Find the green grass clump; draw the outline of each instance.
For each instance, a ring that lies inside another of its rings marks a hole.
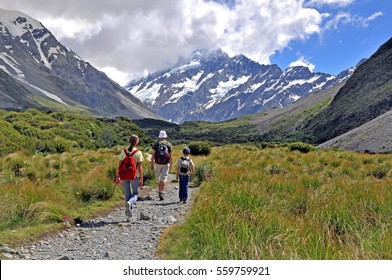
[[[289,144],[288,147],[290,151],[295,151],[297,150],[303,153],[307,153],[315,150],[315,147],[312,145],[300,142],[296,142]]]
[[[192,155],[203,155],[208,156],[211,152],[211,145],[209,142],[205,141],[199,141],[195,142],[191,142],[188,146]]]
[[[27,155],[21,152],[8,155],[0,159],[0,243],[12,246],[30,240],[32,236],[38,236],[47,230],[59,228],[65,221],[72,222],[75,217],[86,218],[119,204],[123,199],[122,189],[115,185],[113,172],[116,168],[118,161],[116,157],[120,152],[120,148],[110,150],[86,151],[80,150],[73,152],[66,152],[59,154],[41,154]]]
[[[214,176],[201,184],[201,189],[197,195],[192,212],[183,224],[170,228],[164,233],[157,252],[163,259],[302,259],[330,260],[341,259],[392,259],[391,219],[392,199],[392,176],[388,173],[378,177],[379,164],[385,167],[391,165],[391,158],[387,155],[366,155],[340,150],[317,150],[306,153],[292,153],[284,147],[264,149],[251,149],[236,145],[213,148],[211,155],[203,160],[214,163]]]

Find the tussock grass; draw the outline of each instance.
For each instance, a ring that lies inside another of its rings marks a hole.
[[[213,177],[203,183],[197,195],[192,212],[184,223],[169,229],[164,233],[157,252],[163,259],[392,259],[392,181],[391,166],[392,160],[389,155],[377,155],[361,154],[340,150],[317,150],[304,153],[284,147],[260,149],[233,145],[213,148],[211,155],[203,160],[212,163],[214,170]]]
[[[84,219],[122,203],[123,197],[121,188],[117,187],[114,182],[120,148],[116,149],[103,149],[96,151],[84,151],[66,152],[59,154],[50,154],[46,155],[38,154],[31,156],[21,152],[8,155],[0,159],[0,244],[15,245],[19,242],[30,240],[32,236],[37,236],[47,230],[59,228],[66,221],[71,222],[78,217]]]

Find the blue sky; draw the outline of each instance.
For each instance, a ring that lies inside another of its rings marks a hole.
[[[345,7],[325,6],[319,8],[320,11],[328,13],[344,13],[349,14],[356,18],[350,22],[342,22],[338,24],[336,29],[325,30],[320,34],[314,34],[309,39],[303,40],[297,40],[290,42],[289,46],[282,51],[277,53],[271,57],[271,62],[278,64],[281,68],[285,68],[300,57],[304,57],[305,60],[315,65],[314,71],[319,72],[323,72],[335,75],[346,69],[356,65],[362,58],[368,58],[384,43],[392,37],[392,1],[388,0],[381,0],[377,1],[367,0],[362,1],[356,1],[351,5]],[[380,12],[383,14],[366,25],[360,19],[366,18]]]
[[[314,71],[336,74],[355,65],[363,58],[367,58],[376,51],[378,47],[392,37],[392,0],[164,0],[118,0],[114,1],[100,0],[70,0],[64,1],[42,0],[1,0],[0,8],[18,10],[42,22],[62,44],[73,50],[83,59],[106,74],[121,85],[125,85],[131,80],[175,64],[179,58],[188,56],[197,48],[221,48],[230,55],[243,54],[262,64],[276,63],[283,69],[293,65],[307,65]]]

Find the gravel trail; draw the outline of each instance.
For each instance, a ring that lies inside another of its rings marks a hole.
[[[80,260],[103,260],[107,259],[114,260],[153,260],[158,258],[154,253],[157,247],[159,238],[165,228],[183,221],[188,211],[192,206],[194,193],[197,189],[190,185],[188,203],[184,204],[179,202],[178,193],[178,182],[173,182],[175,174],[170,174],[167,188],[165,192],[165,200],[160,202],[156,191],[151,191],[147,196],[145,193],[145,200],[137,202],[137,208],[133,209],[133,220],[127,223],[125,213],[125,207],[122,207],[107,215],[88,221],[83,221],[75,226],[71,226],[67,229],[62,231],[54,236],[30,245],[11,250],[2,254],[7,258],[14,259],[49,260],[63,259]],[[141,196],[143,199],[143,192],[141,192]]]

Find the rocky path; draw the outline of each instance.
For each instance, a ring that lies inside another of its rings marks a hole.
[[[126,223],[125,206],[105,216],[88,221],[83,221],[76,226],[73,226],[59,233],[54,237],[42,240],[34,244],[16,249],[12,249],[8,252],[3,252],[7,258],[16,259],[49,260],[63,259],[86,260],[102,260],[106,259],[117,260],[123,260],[130,259],[141,260],[145,259],[149,260],[158,259],[154,254],[159,238],[164,229],[172,225],[183,221],[185,216],[192,205],[192,201],[194,196],[195,188],[189,187],[189,200],[187,204],[179,203],[178,192],[178,182],[172,182],[174,175],[170,174],[168,186],[165,192],[165,201],[159,201],[156,190],[144,195],[147,200],[137,201],[137,208],[133,210],[133,220]],[[141,192],[141,198],[144,194]]]

